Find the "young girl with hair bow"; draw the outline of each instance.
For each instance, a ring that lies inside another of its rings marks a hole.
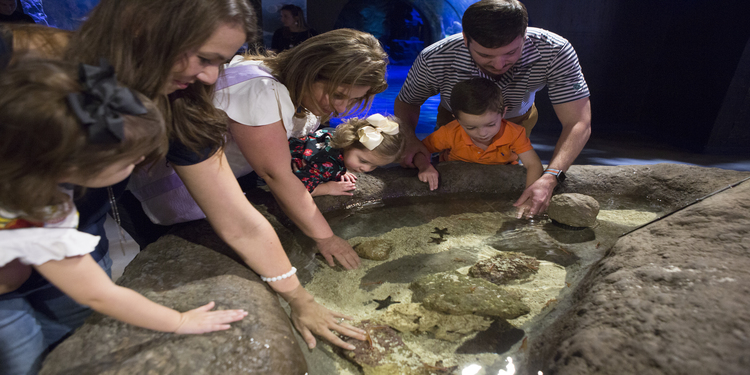
[[[76,190],[109,186],[124,180],[148,154],[166,152],[165,125],[161,114],[153,103],[145,97],[118,84],[112,67],[104,62],[100,66],[80,65],[58,61],[26,61],[4,71],[0,77],[0,185],[0,360],[0,374],[36,374],[46,352],[94,310],[124,322],[157,331],[193,334],[229,329],[228,323],[243,319],[247,313],[241,310],[208,311],[215,307],[213,302],[184,313],[155,303],[134,291],[114,284],[106,271],[108,257],[98,262],[90,255],[101,237],[78,231],[79,215],[72,198]],[[57,296],[57,292],[32,285],[32,268],[66,295]],[[43,293],[54,297],[37,297]]]
[[[394,117],[385,117],[379,114],[374,114],[365,119],[352,118],[338,126],[333,133],[328,129],[321,129],[302,138],[291,138],[289,142],[292,155],[292,168],[295,174],[304,184],[312,196],[327,195],[352,195],[357,178],[352,172],[365,173],[396,161],[404,148],[405,139],[400,130],[400,122]]]

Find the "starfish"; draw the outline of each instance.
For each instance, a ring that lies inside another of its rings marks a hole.
[[[433,232],[430,233],[438,234],[442,239],[444,236],[445,235],[449,235],[448,228],[443,228],[441,229],[437,227],[435,227]]]
[[[430,243],[434,243],[439,244],[448,240],[446,240],[441,237],[439,238],[432,238],[430,239]]]
[[[393,301],[391,296],[390,295],[385,299],[381,300],[375,299],[372,300],[377,303],[378,303],[378,307],[376,307],[376,310],[379,310],[384,309],[393,304],[400,303],[399,301]]]

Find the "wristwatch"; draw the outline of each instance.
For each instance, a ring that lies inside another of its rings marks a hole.
[[[545,174],[549,174],[554,175],[556,179],[559,186],[561,184],[565,181],[566,177],[566,176],[565,172],[559,169],[548,168],[542,173]]]

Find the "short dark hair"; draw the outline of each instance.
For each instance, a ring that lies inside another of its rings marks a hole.
[[[501,88],[491,80],[479,77],[469,79],[459,82],[453,87],[450,99],[450,103],[454,116],[458,118],[458,112],[474,115],[481,115],[489,111],[497,112],[503,114],[505,107]]]
[[[524,35],[528,24],[528,15],[525,6],[517,0],[481,0],[468,7],[463,16],[462,21],[463,31],[467,38],[467,42],[475,41],[485,48],[498,48],[508,45],[518,37]]]

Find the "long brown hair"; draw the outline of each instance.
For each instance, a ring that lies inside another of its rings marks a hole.
[[[297,107],[301,106],[303,97],[311,95],[313,83],[320,81],[327,81],[326,90],[329,97],[334,97],[338,87],[342,85],[357,85],[370,87],[366,95],[360,100],[352,105],[345,114],[334,113],[333,117],[358,112],[369,107],[375,94],[383,92],[387,88],[386,71],[388,57],[377,39],[371,34],[351,29],[336,29],[313,37],[294,47],[271,57],[253,56],[245,56],[249,59],[260,59],[272,70],[272,74],[287,87],[293,104]],[[323,112],[322,108],[313,108],[317,111]]]
[[[13,64],[24,58],[36,58],[59,59],[63,54],[67,46],[72,33],[71,31],[40,25],[32,24],[3,24],[0,27],[1,32],[12,35],[8,40],[12,41],[13,53],[9,64]]]
[[[72,207],[68,203],[69,197],[58,189],[58,184],[71,173],[80,178],[91,178],[117,161],[134,160],[141,156],[154,152],[163,154],[166,150],[166,132],[162,115],[154,103],[142,95],[136,94],[148,112],[138,116],[123,115],[124,138],[118,143],[103,144],[90,142],[88,134],[68,104],[68,94],[82,92],[83,87],[78,78],[78,66],[70,62],[47,60],[26,60],[9,68],[0,75],[0,167],[0,205],[3,209],[23,213],[22,217],[33,220],[44,221],[66,214]],[[63,208],[52,213],[44,209],[49,206],[59,206]]]
[[[157,101],[165,116],[170,139],[179,141],[194,151],[222,148],[227,127],[226,115],[212,105],[214,85],[209,86],[196,82],[168,97],[163,93],[169,82],[173,68],[188,52],[199,49],[220,25],[238,25],[244,30],[248,41],[254,41],[257,33],[255,13],[247,0],[102,0],[94,9],[77,34],[72,38],[67,58],[91,64],[98,63],[100,57],[106,57],[114,67],[122,83]]]

